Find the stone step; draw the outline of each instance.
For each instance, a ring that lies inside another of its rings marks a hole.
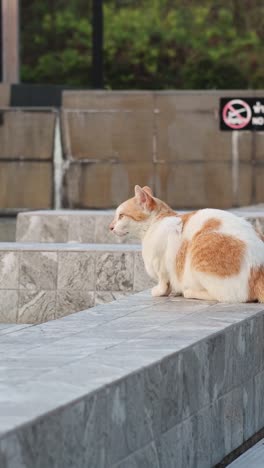
[[[17,242],[66,242],[89,243],[111,243],[109,244],[139,243],[138,239],[135,239],[131,237],[124,240],[114,235],[109,229],[109,225],[113,219],[115,210],[56,210],[50,211],[46,211],[36,211],[19,213],[17,219],[16,238]]]
[[[0,322],[19,323],[39,323],[92,307],[96,304],[112,301],[123,296],[137,292],[152,286],[152,282],[146,274],[139,245],[83,244],[60,244],[0,243]]]
[[[109,231],[109,225],[114,216],[114,210],[55,210],[53,211],[37,211],[20,213],[17,218],[16,238],[17,242],[67,242],[90,243],[98,243],[123,244],[138,243],[139,240],[131,237],[126,239],[119,238]],[[257,225],[264,230],[264,208],[258,210],[254,206],[254,210],[246,209],[231,210],[238,215],[247,218],[254,226]]]
[[[225,305],[173,298],[152,299],[148,291],[127,298],[39,325],[34,325],[3,336],[0,341],[1,367],[0,398],[0,466],[7,468],[34,468],[38,467],[61,468],[126,468],[130,467],[163,468],[211,468],[252,436],[264,426],[263,398],[264,378],[263,346],[264,340],[264,304]]]
[[[251,448],[248,450],[233,462],[232,463],[228,465],[228,468],[263,468],[264,466],[264,439],[260,441]]]

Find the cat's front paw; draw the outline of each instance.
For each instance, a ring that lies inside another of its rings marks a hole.
[[[152,296],[155,297],[167,296],[168,294],[168,287],[164,288],[163,286],[158,285],[154,287],[153,287],[151,291]]]

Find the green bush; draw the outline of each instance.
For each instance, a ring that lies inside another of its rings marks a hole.
[[[165,89],[174,88],[183,89],[264,88],[263,44],[264,32],[262,25],[264,9],[259,0],[218,0],[214,1],[176,0],[104,0],[104,53],[105,87],[111,89]],[[23,82],[61,84],[86,87],[91,87],[91,59],[92,47],[91,0],[53,0],[45,1],[22,0],[22,78]]]

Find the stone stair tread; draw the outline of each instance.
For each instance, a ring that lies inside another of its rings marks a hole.
[[[188,466],[178,458],[189,450],[197,460],[196,467],[213,466],[241,444],[244,437],[252,437],[260,407],[250,414],[251,404],[247,409],[247,425],[240,417],[242,392],[249,392],[249,379],[255,379],[257,394],[261,395],[263,370],[261,358],[262,350],[256,347],[253,363],[251,350],[255,342],[263,342],[264,304],[222,304],[171,297],[165,298],[152,298],[148,290],[136,295],[39,325],[34,325],[0,337],[1,366],[0,399],[0,466],[33,468],[45,465],[48,452],[52,466],[62,468],[92,466],[107,468],[118,468],[125,466],[140,466],[141,460],[149,459],[148,467]],[[240,415],[234,424],[238,433],[233,439],[233,419],[223,427],[224,419],[214,413],[222,408],[226,412]],[[158,464],[155,433],[162,443],[162,463]],[[192,430],[198,425],[195,439],[199,446],[199,452],[192,444]],[[104,449],[107,463],[97,462]],[[207,450],[209,442],[215,445],[213,451]],[[225,360],[218,361],[224,352]],[[224,436],[220,442],[219,437],[223,432]]]

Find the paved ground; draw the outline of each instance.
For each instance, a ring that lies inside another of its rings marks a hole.
[[[34,468],[38,467],[61,468],[92,466],[99,468],[123,468],[140,466],[148,468],[210,468],[250,437],[264,425],[263,402],[264,370],[264,304],[229,305],[171,298],[152,299],[149,291],[40,325],[13,327],[1,327],[0,344],[0,466],[7,468]]]

